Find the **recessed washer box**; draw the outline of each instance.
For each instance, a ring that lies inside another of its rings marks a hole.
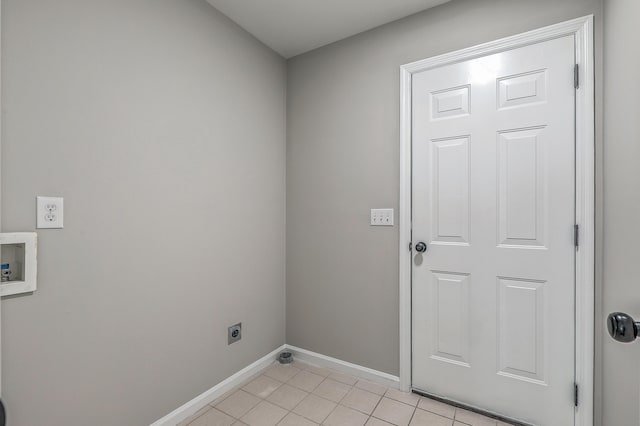
[[[33,292],[36,290],[37,278],[37,233],[33,232],[20,232],[16,233],[0,233],[0,276],[3,278],[0,282],[0,296],[5,296]]]

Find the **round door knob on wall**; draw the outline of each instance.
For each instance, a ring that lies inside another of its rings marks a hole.
[[[619,342],[628,343],[632,342],[637,338],[640,327],[640,323],[636,322],[632,317],[625,313],[618,312],[610,313],[607,319],[607,328],[609,333],[612,338]]]
[[[418,242],[415,247],[416,251],[420,253],[422,253],[426,252],[427,248],[427,247],[426,243],[422,242]]]

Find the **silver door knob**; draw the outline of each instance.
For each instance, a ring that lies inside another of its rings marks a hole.
[[[617,341],[627,343],[633,342],[636,338],[640,329],[640,322],[636,322],[631,316],[625,313],[615,312],[608,315],[607,324],[608,331],[611,337]]]
[[[422,253],[426,252],[427,248],[427,247],[426,243],[422,242],[418,242],[415,247],[416,251],[420,253]]]

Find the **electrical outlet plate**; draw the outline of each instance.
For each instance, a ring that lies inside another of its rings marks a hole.
[[[394,226],[394,209],[371,209],[370,222],[371,226]]]
[[[238,323],[229,327],[228,328],[228,345],[229,345],[238,341],[241,340],[242,336],[242,323]]]
[[[37,213],[36,228],[43,229],[56,229],[63,228],[63,198],[55,197],[47,197],[37,196]]]

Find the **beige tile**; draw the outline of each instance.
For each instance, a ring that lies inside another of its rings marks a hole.
[[[259,398],[242,390],[238,390],[216,405],[216,408],[232,417],[239,418],[245,414],[260,402]]]
[[[293,413],[289,413],[277,426],[317,426],[317,423],[313,422],[298,415]]]
[[[374,417],[370,417],[366,424],[366,426],[388,426],[392,424],[381,420]]]
[[[284,382],[288,381],[300,371],[300,369],[290,364],[281,364],[277,363],[272,366],[265,371],[264,375],[272,378],[279,381]]]
[[[295,359],[289,364],[287,365],[293,366],[299,369],[306,369],[306,368],[309,364],[306,363],[298,360],[299,359]]]
[[[355,410],[345,407],[339,405],[328,417],[323,424],[327,426],[363,426],[367,421],[369,416]]]
[[[417,408],[410,423],[411,426],[452,426],[453,422],[453,419],[445,417],[426,411]]]
[[[407,426],[409,423],[415,409],[413,406],[402,403],[395,400],[384,397],[377,406],[372,415],[377,418],[381,419],[398,426]]]
[[[287,413],[287,411],[277,406],[266,401],[262,401],[241,418],[240,420],[250,426],[274,426],[284,418]]]
[[[415,407],[420,399],[419,395],[409,392],[401,392],[400,390],[389,388],[384,396],[406,404],[411,405]]]
[[[309,364],[305,364],[305,369],[310,372],[319,375],[323,377],[325,377],[329,376],[332,372],[332,371],[326,368],[313,365]]]
[[[307,369],[311,364],[305,360],[303,360],[294,357],[294,359],[292,363],[289,364],[292,365],[300,369]]]
[[[211,406],[207,405],[201,409],[196,412],[196,413],[182,421],[177,424],[176,426],[185,426],[189,424],[202,415],[211,409]]]
[[[232,426],[247,426],[246,424],[240,421],[236,421]]]
[[[315,394],[326,399],[336,402],[340,402],[346,395],[350,390],[351,386],[336,381],[329,378],[327,378],[319,385],[316,388],[313,392]]]
[[[294,408],[293,412],[317,423],[322,423],[326,418],[335,408],[337,404],[331,401],[324,399],[312,394],[310,394]]]
[[[340,403],[345,406],[351,408],[369,415],[371,414],[382,397],[374,393],[369,392],[365,390],[354,387],[350,391]]]
[[[250,382],[243,386],[243,390],[244,390],[254,395],[264,399],[272,393],[279,387],[283,384],[283,383],[272,378],[265,376],[259,376]]]
[[[511,423],[507,422],[497,421],[497,426],[515,426]]]
[[[332,372],[328,377],[336,381],[349,385],[353,386],[357,383],[358,379],[350,375],[338,372]]]
[[[271,394],[267,399],[269,401],[279,406],[288,410],[291,410],[306,397],[308,393],[300,389],[284,384]]]
[[[210,402],[209,401],[209,405],[214,407],[225,399],[227,398],[234,393],[241,389],[242,385],[247,382],[246,381],[242,384],[237,386],[229,390],[214,400]],[[247,381],[249,380],[251,379],[247,379]]]
[[[457,407],[455,414],[455,420],[472,426],[496,426],[497,422],[495,419],[492,419],[470,411],[458,408]]]
[[[324,377],[318,375],[305,370],[303,370],[298,373],[291,379],[287,383],[292,386],[294,386],[303,390],[309,392],[313,391],[324,379]]]
[[[378,395],[383,395],[387,392],[387,387],[379,384],[363,380],[359,380],[356,384],[355,386],[358,388],[363,389],[372,393],[374,393]]]
[[[429,398],[421,397],[418,403],[418,408],[446,417],[453,419],[455,414],[455,407]]]
[[[189,424],[189,426],[228,426],[232,425],[235,421],[235,419],[221,412],[214,408],[212,408],[206,412],[202,415],[197,418],[196,420]]]

